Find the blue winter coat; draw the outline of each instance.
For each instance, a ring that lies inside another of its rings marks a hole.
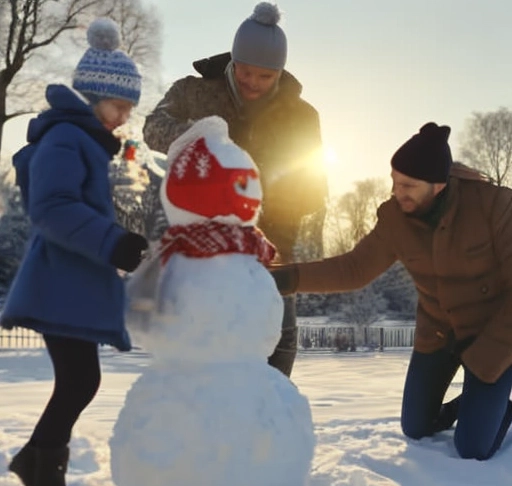
[[[6,328],[21,326],[47,334],[78,338],[99,343],[110,344],[121,350],[130,350],[130,342],[124,323],[124,285],[115,268],[108,262],[117,240],[127,232],[116,223],[108,175],[108,163],[120,147],[118,140],[102,126],[90,107],[73,90],[61,85],[49,85],[46,95],[51,108],[30,121],[27,138],[29,144],[15,154],[13,161],[24,203],[33,227],[25,255],[9,291],[1,319],[1,325]]]

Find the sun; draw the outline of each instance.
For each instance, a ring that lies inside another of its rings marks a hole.
[[[325,146],[324,149],[324,161],[325,167],[327,171],[331,171],[337,169],[337,168],[339,164],[339,159],[336,150],[331,146]]]
[[[344,175],[344,169],[337,152],[335,148],[327,144],[324,148],[323,153],[324,165],[329,185],[329,191],[330,195],[334,195],[343,193],[347,191],[346,177]]]

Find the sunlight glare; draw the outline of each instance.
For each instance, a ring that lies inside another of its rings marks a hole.
[[[332,195],[343,193],[347,191],[347,185],[344,177],[342,165],[336,150],[331,145],[326,145],[324,148],[324,163],[329,185],[329,193]]]
[[[334,171],[332,170],[338,169],[339,161],[337,153],[335,149],[331,146],[325,146],[324,149],[324,163],[327,171]]]

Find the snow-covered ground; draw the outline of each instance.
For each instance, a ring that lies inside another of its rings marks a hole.
[[[502,449],[488,462],[458,459],[452,444],[453,430],[419,441],[411,441],[402,436],[399,424],[401,391],[411,349],[399,349],[373,353],[363,352],[334,354],[318,352],[299,354],[292,380],[310,400],[318,442],[311,475],[311,486],[432,486],[498,486],[512,484],[512,431],[506,438]],[[108,440],[128,389],[148,363],[148,356],[139,352],[123,354],[105,348],[102,352],[103,381],[98,396],[82,415],[75,429],[71,445],[71,459],[67,486],[111,486]],[[43,350],[23,351],[0,351],[0,486],[14,486],[19,484],[15,477],[6,470],[11,457],[26,440],[51,391],[52,377],[50,363]],[[461,375],[457,375],[447,398],[454,397],[461,389]]]

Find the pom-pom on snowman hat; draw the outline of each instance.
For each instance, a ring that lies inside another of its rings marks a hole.
[[[73,74],[73,87],[93,103],[97,102],[102,99],[121,99],[129,101],[136,105],[139,100],[141,92],[141,77],[133,60],[125,53],[119,49],[120,43],[120,35],[118,25],[112,20],[108,18],[98,18],[90,24],[87,33],[87,37],[90,47],[81,58]]]
[[[262,191],[258,170],[250,155],[230,139],[227,123],[217,115],[200,119],[170,145],[167,158],[168,168],[160,190],[161,201],[170,225],[184,225],[212,220],[227,224],[250,226],[256,223],[261,205]]]

